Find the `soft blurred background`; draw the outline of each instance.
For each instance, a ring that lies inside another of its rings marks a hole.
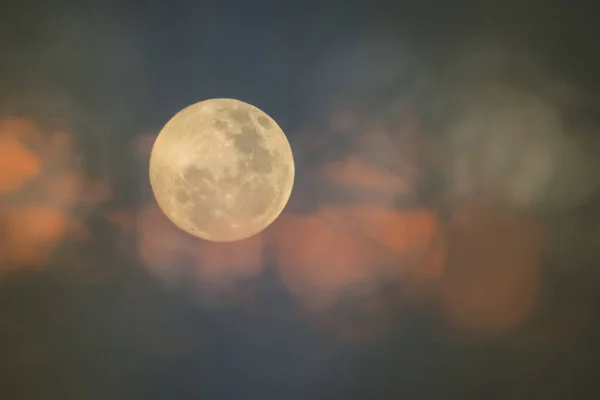
[[[599,398],[600,278],[600,66],[597,23],[593,9],[578,1],[442,1],[349,2],[119,1],[41,1],[2,2],[0,16],[0,399],[594,399]],[[176,229],[157,208],[148,181],[148,160],[153,141],[165,122],[184,106],[211,97],[232,97],[254,104],[272,116],[288,135],[295,155],[297,175],[293,196],[281,217],[261,234],[239,243],[219,244],[200,241]]]

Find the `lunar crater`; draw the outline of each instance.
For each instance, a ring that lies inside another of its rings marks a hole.
[[[190,106],[172,118],[159,135],[151,155],[150,179],[158,204],[166,215],[180,228],[201,238],[217,241],[233,241],[254,235],[270,224],[282,211],[290,196],[294,179],[294,169],[293,156],[287,139],[276,123],[260,110],[246,103],[229,99],[213,99]]]
[[[257,118],[257,122],[265,129],[270,129],[272,125],[270,121],[266,117],[259,115]]]
[[[233,139],[235,148],[239,151],[245,154],[249,154],[261,147],[262,137],[257,133],[256,129],[248,127],[242,127],[242,133],[234,135],[232,138]]]

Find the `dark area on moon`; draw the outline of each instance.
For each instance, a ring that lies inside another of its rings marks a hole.
[[[214,122],[216,128],[225,134],[234,144],[235,149],[242,155],[236,166],[225,167],[221,176],[215,177],[213,172],[208,169],[199,169],[195,167],[189,167],[184,174],[184,179],[178,185],[185,185],[186,189],[181,189],[177,194],[177,198],[180,203],[193,208],[190,214],[192,223],[201,231],[203,226],[211,226],[222,224],[225,228],[229,223],[242,221],[266,215],[274,200],[275,192],[268,178],[262,176],[273,171],[274,156],[262,145],[263,139],[258,132],[248,111],[241,109],[233,110],[222,108],[216,112],[222,116]],[[244,194],[244,201],[234,200],[228,203],[222,198],[223,193],[227,192]],[[223,120],[232,120],[242,128],[240,133],[227,132],[227,123]],[[222,204],[218,210],[224,213],[225,217],[213,208],[213,204]],[[269,120],[261,116],[263,126],[270,126]],[[251,177],[247,182],[241,183],[243,177]],[[217,186],[225,189],[221,192],[213,189]],[[189,191],[191,191],[193,198],[190,198]]]
[[[262,145],[263,139],[257,131],[253,121],[248,111],[237,108],[236,110],[226,110],[230,118],[241,126],[242,132],[238,134],[232,134],[226,133],[233,141],[237,150],[246,155],[254,171],[261,174],[271,173],[273,169],[272,165],[274,156]],[[270,124],[265,117],[259,116],[256,121],[260,123],[260,118],[264,119],[262,126]]]
[[[201,231],[203,226],[211,226],[216,223],[221,223],[225,226],[232,222],[237,222],[264,215],[269,209],[273,196],[273,189],[265,178],[258,176],[251,182],[242,183],[240,177],[254,172],[248,168],[249,163],[240,161],[236,167],[227,167],[222,171],[223,175],[219,179],[219,187],[224,188],[222,192],[214,190],[216,182],[213,171],[189,167],[184,174],[185,181],[178,184],[191,188],[193,199],[189,198],[189,189],[184,189],[178,193],[178,199],[185,200],[182,204],[189,204],[188,207],[194,207],[190,214],[193,222]],[[223,193],[228,191],[230,187],[230,193],[244,193],[244,201],[233,200],[230,204],[226,203],[223,198]],[[226,216],[224,221],[222,215],[215,213],[214,204],[221,204],[219,211],[224,212]]]

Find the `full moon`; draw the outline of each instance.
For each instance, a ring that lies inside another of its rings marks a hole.
[[[149,172],[150,182],[158,205],[167,217],[178,227],[186,232],[199,238],[217,242],[229,242],[244,239],[259,233],[272,223],[281,213],[289,200],[294,182],[295,169],[292,151],[285,134],[275,121],[260,109],[242,101],[231,99],[209,99],[186,107],[169,120],[157,137],[151,153]]]

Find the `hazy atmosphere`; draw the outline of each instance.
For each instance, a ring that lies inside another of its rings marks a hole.
[[[600,318],[596,310],[600,303],[600,35],[594,12],[584,2],[498,1],[294,2],[72,1],[11,1],[0,6],[0,399],[13,399],[596,399],[600,394]],[[289,140],[295,164],[294,189],[281,215],[260,234],[223,244],[199,239],[176,227],[159,208],[149,181],[150,154],[157,135],[173,115],[193,103],[213,98],[233,98],[256,106],[276,122]]]

